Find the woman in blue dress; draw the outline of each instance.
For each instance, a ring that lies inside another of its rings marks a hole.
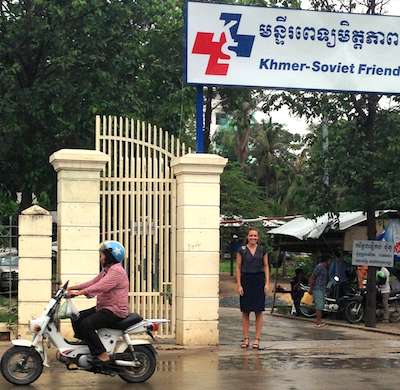
[[[250,312],[255,312],[256,321],[255,322],[256,333],[254,342],[252,346],[253,349],[259,349],[260,338],[263,324],[263,312],[265,309],[265,296],[269,291],[269,271],[268,256],[266,248],[258,245],[259,235],[258,228],[249,228],[245,245],[240,247],[237,253],[236,270],[237,290],[240,296],[240,308],[242,312],[242,324],[244,335],[244,341],[241,347],[245,348],[249,347],[249,342]]]

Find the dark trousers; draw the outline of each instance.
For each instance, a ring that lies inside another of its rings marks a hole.
[[[72,321],[72,325],[75,332],[75,337],[86,341],[93,356],[97,356],[107,351],[106,350],[97,334],[96,330],[105,327],[111,326],[122,319],[107,309],[103,309],[97,312],[94,306],[93,308],[81,311],[79,319],[76,321]]]
[[[302,296],[303,298],[304,293],[302,290],[301,292],[291,293],[292,297],[296,311],[296,316],[300,316],[301,315],[300,308],[300,303]]]

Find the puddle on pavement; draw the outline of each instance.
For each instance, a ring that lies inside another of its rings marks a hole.
[[[219,370],[253,370],[251,371],[274,369],[279,369],[283,370],[288,369],[327,369],[331,368],[336,370],[339,369],[350,369],[373,370],[381,368],[387,369],[400,367],[400,359],[392,359],[386,358],[378,359],[374,358],[370,359],[354,358],[337,358],[315,357],[296,357],[290,356],[274,357],[263,355],[259,356],[243,356],[219,360]]]
[[[235,357],[220,357],[214,360],[220,371],[240,370],[249,371],[272,370],[278,369],[283,370],[310,369],[353,369],[371,371],[379,369],[400,369],[400,359],[388,358],[346,358],[338,357],[328,358],[324,356],[301,357],[291,356],[252,355],[243,355]],[[157,362],[157,371],[164,371],[171,372],[186,371],[185,359],[177,359],[165,360],[159,359]]]

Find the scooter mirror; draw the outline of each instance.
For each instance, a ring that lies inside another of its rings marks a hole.
[[[66,290],[67,286],[68,288],[69,280],[64,284],[63,289],[64,290]]]

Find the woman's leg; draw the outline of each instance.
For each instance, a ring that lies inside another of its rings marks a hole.
[[[255,345],[259,345],[259,338],[260,340],[263,324],[263,312],[257,312],[255,313],[256,319],[255,323],[256,333],[255,340],[253,344]]]
[[[83,320],[91,315],[93,315],[96,311],[95,307],[81,311],[78,320],[74,321],[71,320],[72,326],[74,330],[74,338],[79,339],[83,340],[84,338],[81,331],[81,323]]]
[[[105,358],[106,351],[96,331],[96,330],[101,328],[111,326],[122,319],[118,317],[109,310],[105,309],[101,310],[96,312],[82,320],[80,325],[80,329],[85,341],[87,341],[92,354],[95,356],[103,355]]]
[[[247,338],[248,340],[249,336],[249,330],[250,322],[249,318],[250,314],[249,312],[242,312],[242,326],[245,340]]]

